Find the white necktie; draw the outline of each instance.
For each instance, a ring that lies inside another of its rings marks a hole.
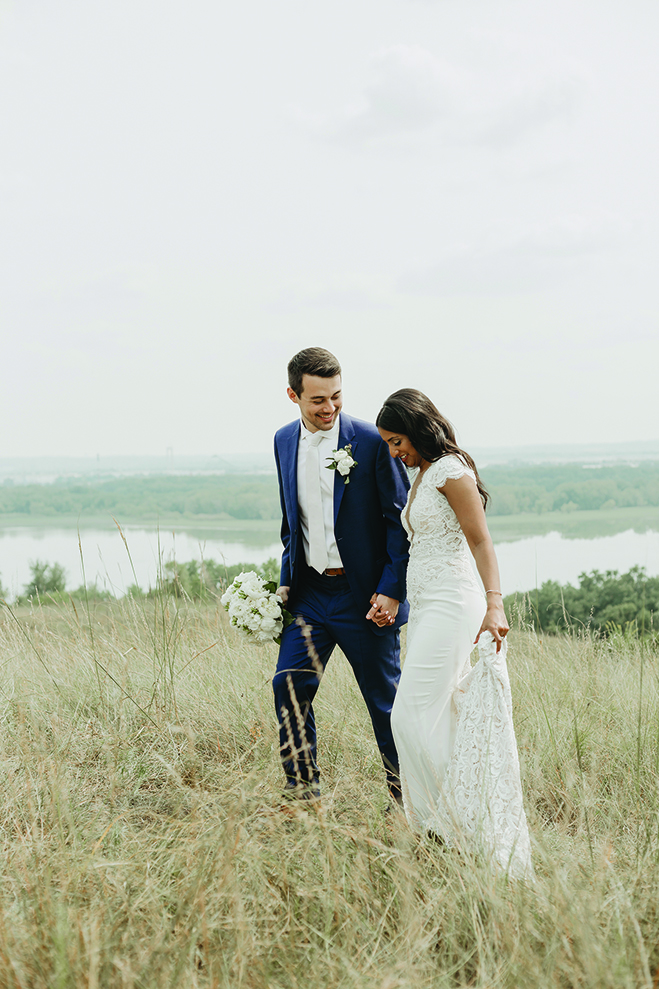
[[[320,483],[319,451],[318,446],[323,437],[323,431],[318,431],[307,436],[306,479],[307,506],[309,537],[309,550],[310,554],[309,565],[321,574],[327,567],[328,561]]]

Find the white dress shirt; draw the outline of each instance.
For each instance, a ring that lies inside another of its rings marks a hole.
[[[343,566],[334,535],[334,487],[337,471],[326,469],[333,452],[338,448],[340,427],[340,414],[331,430],[325,431],[318,445],[319,470],[323,516],[328,561],[327,568],[339,568]],[[312,435],[301,420],[298,450],[298,462],[297,471],[299,516],[306,558],[309,563],[309,533],[307,507],[306,467],[306,456],[308,447],[306,437]],[[337,483],[343,483],[343,478],[339,475]]]

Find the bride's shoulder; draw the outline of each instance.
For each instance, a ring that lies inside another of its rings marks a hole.
[[[436,487],[441,487],[450,479],[457,479],[465,475],[475,479],[474,471],[457,455],[453,454],[447,454],[431,464],[428,470]]]

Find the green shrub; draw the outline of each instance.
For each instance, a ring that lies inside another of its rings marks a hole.
[[[622,633],[656,638],[659,627],[657,620],[659,613],[659,577],[647,577],[644,567],[634,566],[624,575],[613,569],[603,573],[597,570],[580,575],[578,588],[568,584],[562,585],[555,581],[545,581],[538,590],[509,596],[504,600],[508,611],[524,620],[530,620],[538,630],[552,632],[590,628],[605,636]]]

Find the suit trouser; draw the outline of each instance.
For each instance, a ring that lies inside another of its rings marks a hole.
[[[296,621],[284,630],[273,686],[276,710],[280,725],[280,748],[283,767],[288,779],[309,782],[318,779],[316,731],[313,703],[325,667],[336,645],[342,649],[351,666],[370,715],[376,740],[385,768],[390,788],[399,788],[398,759],[391,729],[390,717],[400,675],[400,639],[398,629],[387,629],[383,635],[375,634],[365,615],[370,606],[367,601],[361,608],[357,605],[345,576],[328,577],[307,569],[291,610],[294,618],[302,618],[311,631],[311,638],[318,659],[312,660],[302,628]]]

